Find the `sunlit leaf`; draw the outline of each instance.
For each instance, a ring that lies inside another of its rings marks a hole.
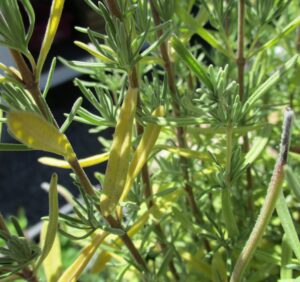
[[[41,150],[54,153],[63,156],[68,159],[72,159],[75,156],[72,148],[66,136],[59,132],[59,130],[52,124],[51,124],[42,117],[35,113],[29,112],[9,112],[7,116],[7,123],[9,131],[13,134],[15,138],[30,148]]]
[[[37,63],[36,72],[36,76],[39,78],[44,64],[49,52],[55,36],[57,31],[58,26],[60,21],[64,5],[65,0],[53,0],[52,3],[50,15],[47,26],[42,45],[38,59]]]

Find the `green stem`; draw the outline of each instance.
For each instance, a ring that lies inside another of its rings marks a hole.
[[[237,226],[232,207],[232,204],[230,192],[232,184],[231,183],[231,164],[232,154],[233,144],[232,146],[233,140],[233,129],[231,124],[230,123],[227,127],[226,142],[227,151],[226,158],[226,165],[225,170],[226,176],[226,186],[222,191],[222,210],[223,216],[228,233],[231,238],[236,238],[239,232]]]
[[[282,135],[280,147],[280,151],[267,192],[266,197],[254,227],[236,263],[231,277],[230,282],[240,282],[243,274],[253,256],[256,249],[271,218],[273,212],[275,208],[276,203],[281,190],[281,186],[284,178],[284,167],[287,161],[288,149],[289,151],[290,135],[293,113],[289,108],[285,110],[285,115],[283,125]]]

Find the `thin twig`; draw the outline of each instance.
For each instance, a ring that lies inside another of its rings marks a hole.
[[[33,73],[34,72],[30,70],[23,57],[22,54],[15,50],[11,49],[10,50],[11,54],[21,74],[24,86],[31,94],[40,111],[47,120],[50,120],[50,114],[46,104],[42,99],[43,99],[39,92],[38,82],[37,82]]]
[[[124,234],[120,236],[120,237],[126,246],[137,263],[143,268],[144,272],[148,272],[148,268],[146,263],[133,243],[131,239],[125,231]],[[119,221],[117,221],[114,217],[110,215],[111,216],[107,216],[106,219],[111,226],[111,227],[120,229],[124,231]]]
[[[174,73],[172,65],[168,51],[166,43],[162,42],[160,46],[161,55],[164,62],[164,65],[167,75],[168,86],[173,96],[173,101],[172,105],[173,109],[173,115],[176,117],[180,116],[180,110],[179,106],[176,102],[175,97],[176,99],[177,92]],[[183,173],[183,176],[185,180],[185,185],[184,189],[186,193],[188,202],[196,223],[201,223],[201,214],[196,202],[194,194],[192,188],[190,184],[190,174],[188,168],[188,162],[186,158],[180,157],[181,168]],[[187,148],[187,143],[185,137],[185,132],[183,127],[177,127],[176,130],[176,134],[178,146],[182,148]],[[153,1],[150,1],[151,8],[154,21],[155,25],[160,25],[161,23],[160,17],[154,5]],[[157,30],[157,36],[160,37],[162,36],[162,30]]]
[[[153,199],[153,191],[150,179],[149,171],[147,161],[142,168],[141,174],[143,183],[144,185],[144,193],[145,197],[147,200],[147,208],[150,210],[155,204],[154,200]],[[156,234],[159,241],[159,244],[163,252],[165,253],[167,252],[166,237],[163,231],[159,222],[155,221],[154,224],[154,231]],[[136,67],[135,68],[134,66],[132,71],[129,75],[129,83],[130,87],[136,88],[139,89],[139,84],[137,72]],[[170,271],[174,277],[175,281],[179,281],[179,279],[180,279],[174,264],[173,259],[171,259],[169,263],[169,267]],[[141,125],[137,123],[137,134],[142,135],[144,130],[142,126]],[[139,97],[138,95],[138,107],[141,107],[140,95]]]
[[[48,107],[47,103],[43,103],[41,99],[42,95],[38,83],[35,78],[33,71],[30,70],[21,54],[13,50],[12,49],[12,54],[18,67],[21,74],[23,80],[24,86],[29,91],[36,101],[37,105],[41,111],[45,118],[50,117],[50,121],[58,128],[57,123],[51,111]],[[78,159],[75,154],[75,159],[67,160],[72,168],[84,190],[88,194],[92,196],[96,196],[94,189],[89,179],[83,169],[79,164]],[[131,238],[125,235],[124,236],[120,236],[122,240],[132,254],[135,259],[138,259],[137,262],[139,264],[144,268],[144,264],[142,257],[138,254],[137,256],[138,251],[131,240]],[[97,209],[101,213],[100,205],[96,205]],[[120,228],[122,226],[117,226]]]
[[[244,97],[244,72],[245,68],[246,60],[244,56],[244,42],[245,10],[245,0],[239,0],[238,5],[238,28],[237,51],[237,57],[236,62],[238,70],[238,74],[239,92],[240,100],[243,101]],[[251,212],[253,208],[252,194],[253,180],[252,181],[251,167],[249,166],[246,170],[247,187],[248,195],[248,208]],[[246,133],[243,137],[243,148],[245,153],[249,152],[249,141],[248,136]]]

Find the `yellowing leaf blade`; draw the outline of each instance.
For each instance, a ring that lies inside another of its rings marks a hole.
[[[57,174],[53,173],[50,184],[49,195],[49,222],[47,225],[47,230],[45,235],[45,239],[43,236],[42,239],[42,245],[43,243],[42,253],[37,264],[37,268],[49,254],[51,250],[55,240],[57,231],[58,221],[59,208],[58,203],[57,180]]]
[[[104,162],[108,160],[109,156],[109,153],[102,153],[104,154],[100,154],[94,155],[90,157],[84,158],[79,160],[79,163],[81,167],[88,167],[96,165]],[[38,159],[39,162],[45,165],[55,167],[67,169],[70,169],[71,167],[67,161],[62,160],[50,157],[42,157]]]
[[[125,186],[122,194],[120,200],[123,201],[125,200],[130,190],[135,179],[140,172],[142,168],[147,161],[150,154],[158,138],[160,132],[161,126],[154,124],[149,124],[145,129],[142,137],[134,154],[131,162],[129,168]],[[160,106],[151,114],[155,117],[159,117],[164,115],[164,106]]]
[[[103,62],[110,63],[116,63],[98,51],[95,47],[91,46],[88,45],[84,43],[79,41],[74,41],[75,45],[76,45],[84,50],[93,56],[103,61]]]
[[[108,235],[108,234],[109,233],[105,232],[103,233],[99,233],[95,235],[90,244],[83,248],[79,255],[71,265],[63,274],[59,279],[58,282],[64,282],[77,281],[77,280],[82,272],[85,268],[95,253],[99,246]]]
[[[51,11],[46,30],[42,45],[39,56],[37,64],[37,68],[36,73],[37,77],[39,77],[41,73],[42,69],[43,66],[50,49],[57,31],[64,5],[65,0],[53,0],[52,2]]]
[[[9,112],[7,116],[7,123],[9,131],[14,135],[17,140],[31,148],[44,151],[51,152],[56,154],[61,155],[68,159],[71,159],[75,157],[73,150],[67,138],[64,134],[60,133],[58,129],[43,118],[35,113],[29,112]]]
[[[43,262],[43,268],[47,281],[48,282],[56,282],[59,276],[62,271],[63,266],[62,265],[61,253],[60,242],[58,234],[56,233],[52,248]],[[42,229],[41,236],[41,242],[45,242],[46,235],[48,227],[48,222],[44,222]]]
[[[100,205],[103,213],[106,215],[110,214],[115,208],[118,203],[124,188],[128,170],[131,145],[131,141],[133,122],[135,116],[138,90],[129,88],[120,111],[118,121],[116,127],[111,149],[106,171],[104,183],[104,187]]]

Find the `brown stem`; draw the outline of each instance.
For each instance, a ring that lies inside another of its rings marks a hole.
[[[31,94],[36,104],[43,115],[47,120],[51,120],[51,119],[48,108],[47,109],[46,103],[43,102],[41,94],[38,86],[38,82],[36,81],[34,73],[30,70],[22,55],[22,54],[15,50],[11,49],[10,50],[11,54],[20,72],[22,77],[22,81],[25,87]]]
[[[153,199],[153,192],[147,163],[146,162],[142,169],[141,173],[142,179],[144,186],[144,193],[145,197],[147,200],[147,208],[150,209],[155,205],[155,203]],[[164,233],[159,222],[155,221],[154,224],[154,231],[156,234],[159,241],[159,244],[163,252],[166,253],[167,251],[166,238]],[[129,83],[130,87],[135,88],[139,88],[139,84],[137,72],[136,67],[134,67],[132,71],[129,75]],[[169,263],[169,268],[171,272],[174,277],[175,281],[179,281],[179,276],[175,267],[173,260],[172,259]],[[137,134],[142,135],[144,130],[142,126],[141,125],[137,123]],[[138,107],[141,107],[140,101],[140,97],[139,95],[138,103]]]
[[[245,0],[239,0],[238,5],[238,28],[237,51],[237,57],[236,62],[238,70],[238,74],[239,92],[240,100],[243,101],[244,97],[244,73],[246,61],[244,55],[244,35],[245,13]],[[249,166],[246,171],[247,186],[248,196],[248,208],[250,212],[253,207],[252,193],[253,185],[252,173],[251,172],[251,167]],[[249,141],[247,133],[243,138],[243,149],[246,154],[249,150]]]
[[[10,234],[9,230],[6,224],[3,216],[1,212],[0,214],[0,230],[1,230],[7,233],[8,234]]]
[[[238,68],[238,74],[239,92],[240,100],[243,101],[244,91],[244,69],[245,65],[244,50],[244,33],[245,13],[245,0],[239,0],[238,9],[238,36],[237,57],[236,61]]]
[[[144,260],[141,256],[139,252],[133,243],[131,239],[125,231],[124,235],[119,236],[127,247],[133,257],[138,264],[142,267],[145,272],[148,272],[148,268],[147,265]],[[119,221],[115,220],[115,218],[110,215],[105,218],[107,220],[111,227],[124,230],[123,229]]]
[[[34,272],[27,267],[22,270],[22,274],[21,274],[24,279],[29,282],[39,282],[39,281]]]
[[[175,100],[177,92],[174,73],[172,65],[168,51],[167,46],[164,41],[160,46],[161,55],[164,62],[164,66],[167,74],[168,86],[173,96],[173,104],[172,102],[173,112],[174,116],[176,117],[180,116],[180,109],[178,105]],[[188,169],[188,165],[187,161],[184,157],[180,157],[181,168],[183,172],[183,174],[185,181],[185,185],[184,189],[186,193],[188,202],[189,204],[196,222],[200,222],[201,214],[196,202],[192,188],[189,183],[190,178]],[[187,148],[187,145],[185,137],[185,132],[183,127],[177,127],[176,130],[176,134],[178,146],[182,148]],[[155,25],[160,25],[161,21],[158,13],[152,0],[150,2],[151,8],[154,21]],[[161,37],[163,32],[162,30],[157,30],[157,36]]]
[[[122,14],[119,8],[118,3],[114,0],[107,0],[106,2],[109,10],[111,14],[120,19],[122,19]]]
[[[13,56],[15,60],[23,79],[24,85],[28,90],[36,101],[39,108],[45,117],[50,117],[50,119],[58,128],[58,126],[50,110],[47,106],[47,104],[42,102],[40,90],[38,84],[35,79],[33,72],[29,69],[24,59],[21,54],[13,50],[11,50]],[[89,179],[84,171],[80,165],[76,157],[68,161],[74,172],[77,176],[83,188],[86,193],[92,196],[96,196],[95,192],[91,183]],[[137,258],[136,252],[138,252],[130,238],[125,234],[122,239],[131,252],[134,258]],[[101,213],[100,205],[96,205],[97,209]],[[140,264],[140,259],[136,262]]]
[[[81,185],[85,191],[85,192],[91,196],[95,196],[96,195],[92,185],[89,179],[83,169],[80,165],[77,158],[75,158],[73,159],[68,161],[74,172],[77,176],[79,180]]]

